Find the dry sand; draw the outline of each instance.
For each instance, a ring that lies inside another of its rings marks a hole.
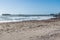
[[[44,20],[38,21],[28,21],[20,22],[16,22],[4,23],[0,23],[0,40],[60,40],[60,19],[59,18],[55,18],[55,19]]]

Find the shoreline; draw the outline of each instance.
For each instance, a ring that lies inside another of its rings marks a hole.
[[[31,21],[30,19],[30,21],[16,22],[12,22],[4,23],[0,23],[0,39],[3,40],[51,40],[49,39],[53,40],[54,39],[55,40],[60,38],[60,18],[51,18],[53,19],[43,20],[38,20],[40,21],[35,20]]]
[[[1,20],[0,23],[11,22],[20,22],[23,21],[21,22],[26,21],[34,21],[34,20],[38,21],[43,20],[47,20],[52,18],[56,18],[51,16],[49,17],[42,17],[38,16],[40,17],[27,17],[24,19],[15,20],[15,18],[10,20]],[[18,18],[17,17],[17,19],[18,19]]]
[[[46,21],[58,19],[60,18],[49,18],[51,19],[39,20],[31,20],[19,21],[1,21],[0,24],[3,23],[16,23],[25,22],[36,21]]]

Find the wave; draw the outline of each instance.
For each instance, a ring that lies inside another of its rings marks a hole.
[[[50,15],[41,15],[37,14],[37,15],[34,14],[34,15],[22,14],[2,14],[2,16],[25,16],[25,17],[30,16],[52,16]]]
[[[11,17],[13,16],[0,16],[0,22],[11,22],[22,21],[33,20],[46,20],[51,18],[55,18],[52,16],[18,16],[20,17],[16,16]]]

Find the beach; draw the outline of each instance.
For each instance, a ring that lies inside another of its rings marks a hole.
[[[5,23],[7,22],[3,23],[0,23],[0,40],[60,40],[60,18],[51,18],[53,19],[43,20],[33,20],[27,21],[13,22],[9,22]]]

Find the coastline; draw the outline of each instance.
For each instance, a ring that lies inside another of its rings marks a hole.
[[[0,23],[0,39],[3,40],[54,40],[52,39],[57,40],[55,39],[60,38],[60,18],[51,18],[53,19],[43,20],[37,20],[39,21],[35,20],[26,21],[16,22],[12,22],[4,23]],[[52,35],[52,36],[51,37],[51,35]]]
[[[3,23],[15,23],[26,22],[37,21],[47,21],[56,19],[60,19],[58,18],[54,18],[56,17],[48,19],[38,20],[31,20],[19,21],[1,21],[0,24]]]
[[[30,16],[26,17],[22,16],[23,17],[11,17],[5,16],[1,16],[0,19],[1,17],[0,22],[0,23],[11,22],[17,22],[24,21],[35,20],[46,20],[51,18],[55,18],[56,17],[50,16],[32,16],[28,17]]]

